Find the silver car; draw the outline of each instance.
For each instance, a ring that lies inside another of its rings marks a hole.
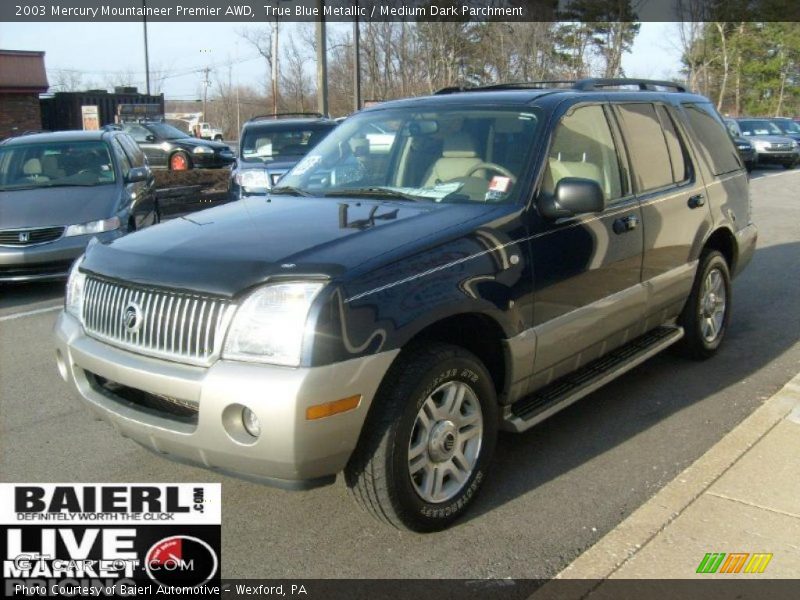
[[[753,145],[757,157],[756,161],[758,165],[771,164],[778,164],[787,169],[794,168],[800,161],[800,150],[796,141],[786,136],[779,127],[768,119],[752,118],[741,118],[737,119],[727,118],[725,122],[729,130],[734,136],[746,138]]]

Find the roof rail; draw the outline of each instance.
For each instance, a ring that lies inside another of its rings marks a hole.
[[[284,117],[304,117],[327,118],[322,113],[316,112],[283,112],[285,113],[280,113],[264,115],[257,115],[248,119],[248,121],[265,120],[272,120]]]
[[[598,91],[602,89],[626,86],[635,86],[642,91],[661,91],[657,88],[664,88],[678,92],[687,92],[686,87],[675,82],[655,80],[620,78],[613,79],[599,78],[588,78],[577,80],[547,80],[499,83],[473,87],[453,86],[443,88],[433,93],[438,96],[460,92],[498,91],[503,90],[538,89],[549,89],[559,87],[582,91]]]
[[[685,86],[671,81],[656,80],[629,78],[588,78],[575,81],[572,88],[583,91],[595,91],[600,89],[627,86],[636,86],[642,91],[661,91],[656,88],[666,88],[678,92],[684,93],[688,91]]]

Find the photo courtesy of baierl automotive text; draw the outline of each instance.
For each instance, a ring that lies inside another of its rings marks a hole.
[[[435,599],[794,597],[800,562],[800,277],[800,168],[800,9],[769,0],[725,4],[710,0],[286,0],[223,2],[216,0],[55,0],[46,4],[0,3],[0,540],[3,596],[407,598]]]

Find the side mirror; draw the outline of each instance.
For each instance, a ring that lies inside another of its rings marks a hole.
[[[149,167],[144,166],[142,167],[137,167],[131,168],[127,175],[125,179],[127,183],[134,183],[139,182],[146,181],[150,178],[151,172]]]
[[[540,197],[538,204],[539,210],[544,217],[551,219],[574,216],[579,214],[600,212],[605,209],[605,201],[604,194],[599,184],[594,180],[572,177],[561,178],[557,184],[553,194]]]
[[[145,136],[145,141],[149,143],[155,142],[156,140],[155,136],[151,134],[149,134]]]

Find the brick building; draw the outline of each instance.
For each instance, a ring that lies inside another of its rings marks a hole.
[[[25,131],[42,129],[39,94],[47,91],[48,85],[44,62],[44,52],[5,50],[0,49],[0,139],[19,134]]]

